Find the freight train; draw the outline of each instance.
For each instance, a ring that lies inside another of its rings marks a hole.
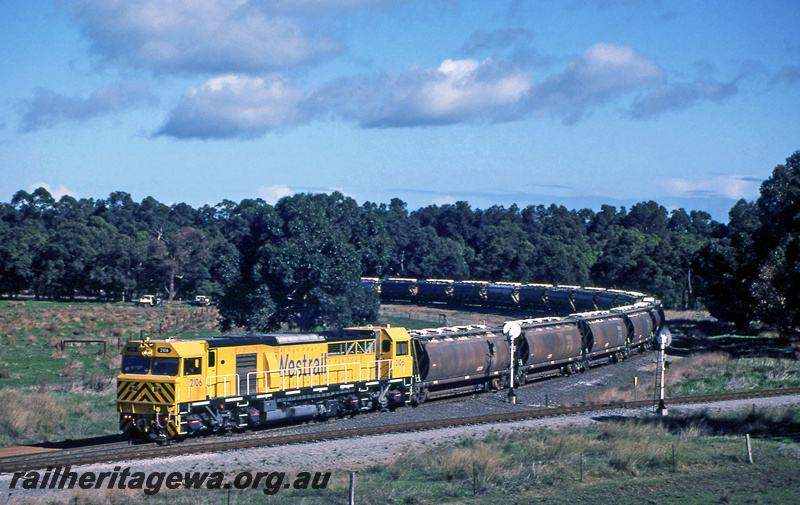
[[[131,437],[167,441],[204,433],[233,431],[293,420],[321,419],[421,403],[431,398],[499,389],[549,375],[566,375],[585,370],[595,363],[616,362],[630,354],[651,346],[666,323],[661,303],[640,293],[590,288],[466,281],[395,279],[363,279],[366,288],[379,290],[382,299],[454,304],[454,297],[461,297],[458,303],[504,307],[529,307],[530,299],[546,308],[591,309],[562,316],[548,316],[511,321],[502,326],[472,325],[413,330],[396,327],[362,327],[306,334],[241,335],[206,338],[128,341],[122,351],[122,370],[118,378],[117,401],[120,429]]]

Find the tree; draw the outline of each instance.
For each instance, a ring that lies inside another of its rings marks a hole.
[[[366,258],[380,266],[381,258],[367,251],[373,244],[363,233],[373,233],[380,237],[382,232],[372,213],[377,209],[370,207],[359,208],[352,199],[335,192],[330,195],[299,194],[281,199],[273,209],[262,201],[247,201],[238,206],[226,208],[223,213],[227,222],[223,228],[236,244],[239,252],[239,266],[235,285],[228,285],[220,307],[226,326],[240,325],[252,331],[272,331],[284,324],[303,330],[319,327],[366,323],[373,320],[377,313],[377,298],[363,292],[360,281],[364,267],[362,261]]]
[[[349,210],[353,202],[337,192],[329,196],[300,194],[281,199],[275,207],[283,221],[281,236],[276,240],[266,244],[259,250],[260,262],[259,266],[273,299],[277,301],[276,323],[285,322],[304,331],[319,326],[330,326],[345,319],[352,319],[355,315],[346,310],[348,299],[361,293],[360,280],[362,269],[358,250],[349,239],[353,236],[353,215]]]
[[[793,331],[800,323],[800,150],[787,159],[785,165],[778,165],[773,171],[772,175],[762,184],[760,197],[757,201],[759,228],[753,235],[758,238],[750,244],[746,242],[743,246],[753,245],[759,259],[758,272],[752,287],[752,295],[758,302],[754,313],[759,319],[783,331]],[[746,224],[757,221],[752,217]]]
[[[692,263],[692,271],[696,272],[695,281],[696,293],[701,297],[711,314],[721,320],[733,322],[738,331],[746,331],[754,317],[757,302],[752,288],[758,277],[761,259],[755,253],[755,240],[761,226],[755,203],[739,200],[729,212],[729,223],[724,229],[724,236],[720,238],[710,237],[704,245],[699,248]]]
[[[209,243],[204,232],[196,228],[187,226],[179,229],[174,235],[170,237],[167,246],[168,255],[164,260],[164,270],[166,274],[166,283],[164,287],[170,302],[177,296],[176,279],[185,291],[193,292],[196,285],[208,278],[208,271],[204,264],[208,258]]]

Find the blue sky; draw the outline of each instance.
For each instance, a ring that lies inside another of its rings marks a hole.
[[[598,208],[602,204],[625,206],[652,199],[670,209],[706,210],[723,223],[736,199],[756,199],[760,183],[800,146],[800,1],[472,0],[58,0],[54,2],[0,1],[0,37],[5,55],[0,61],[0,200],[9,201],[16,191],[47,187],[54,196],[101,199],[118,190],[130,193],[137,202],[150,195],[164,203],[214,204],[260,197],[271,203],[291,193],[340,191],[362,203],[402,198],[411,208],[467,200],[474,208],[557,203],[572,208]]]

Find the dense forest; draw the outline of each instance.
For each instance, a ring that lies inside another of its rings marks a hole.
[[[0,203],[0,293],[13,298],[27,292],[39,299],[73,299],[78,295],[110,300],[128,300],[143,293],[158,293],[168,300],[185,299],[200,293],[218,298],[224,326],[263,332],[285,326],[304,329],[370,322],[377,316],[377,299],[360,288],[360,276],[392,276],[593,285],[637,290],[657,296],[670,308],[708,307],[712,314],[745,330],[755,321],[783,331],[795,331],[800,319],[800,150],[773,171],[755,202],[738,201],[730,211],[728,224],[716,222],[705,212],[666,209],[654,201],[638,203],[629,209],[604,206],[598,211],[551,206],[471,208],[467,202],[424,208],[410,212],[404,202],[396,198],[388,204],[358,203],[342,194],[295,194],[270,205],[262,200],[228,201],[196,209],[184,203],[167,206],[150,197],[137,204],[128,193],[116,192],[103,199],[53,198],[44,188],[16,193],[9,204]]]

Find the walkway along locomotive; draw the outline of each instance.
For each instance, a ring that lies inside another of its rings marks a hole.
[[[413,330],[389,327],[365,327],[315,333],[227,336],[197,339],[128,341],[123,350],[122,370],[118,378],[117,401],[121,430],[131,436],[168,440],[201,433],[231,431],[291,420],[332,417],[426,401],[431,398],[507,387],[512,378],[517,385],[536,377],[579,372],[598,362],[616,362],[636,350],[651,346],[665,322],[661,303],[640,293],[570,287],[565,300],[562,287],[550,286],[559,304],[592,298],[595,310],[558,317],[553,316],[515,321],[521,330],[513,342],[516,351],[512,368],[511,338],[499,327],[475,325]],[[520,302],[519,292],[527,287],[541,292],[538,300],[547,301],[547,288],[521,284],[501,283],[493,293],[504,306]],[[456,292],[473,294],[475,285],[449,281],[435,281],[453,285],[441,291],[446,298]],[[598,311],[597,300],[624,301],[625,305]],[[429,291],[426,301],[442,302]],[[369,286],[376,287],[374,279],[365,281]]]

